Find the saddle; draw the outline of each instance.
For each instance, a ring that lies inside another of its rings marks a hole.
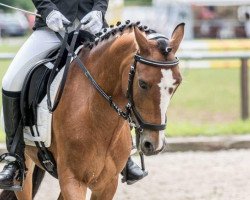
[[[47,94],[47,87],[48,81],[51,75],[52,69],[54,68],[55,62],[59,60],[59,64],[57,66],[56,73],[58,73],[63,68],[65,64],[67,59],[68,51],[65,49],[60,59],[58,57],[60,48],[56,49],[49,53],[47,57],[35,64],[26,76],[21,93],[21,110],[23,122],[23,127],[29,127],[32,136],[35,137],[37,134],[39,137],[39,132],[37,126],[38,106]],[[38,157],[42,165],[52,176],[57,177],[56,168],[56,164],[52,154],[46,147],[45,142],[33,140],[38,150]],[[91,34],[85,31],[80,31],[75,43],[74,50],[78,49],[83,42],[94,41],[95,37]],[[67,43],[70,44],[73,38],[73,32],[68,35],[68,39]],[[55,78],[57,74],[52,77]]]
[[[55,61],[57,59],[59,48],[49,53],[47,57],[36,64],[34,66],[29,72],[26,77],[23,86],[21,94],[21,109],[24,125],[28,126],[32,125],[36,125],[37,111],[37,106],[42,100],[46,96],[47,83]],[[93,41],[95,37],[91,34],[85,31],[81,31],[77,39],[74,50],[75,50],[84,42],[89,41]],[[57,71],[58,73],[62,69],[66,62],[68,51],[65,49]],[[73,32],[69,34],[68,44],[70,44],[73,37]]]

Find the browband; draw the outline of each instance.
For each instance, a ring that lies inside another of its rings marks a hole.
[[[147,34],[147,39],[150,40],[164,39],[169,40],[167,37],[161,34],[157,33],[152,33],[148,35]]]
[[[137,54],[134,57],[135,61],[139,62],[143,64],[149,65],[155,67],[173,67],[179,64],[179,59],[177,57],[172,61],[167,61],[165,62],[161,61],[157,61],[151,60],[144,58],[141,56]]]

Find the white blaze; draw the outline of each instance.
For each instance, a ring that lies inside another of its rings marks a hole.
[[[158,85],[160,89],[160,102],[161,120],[161,124],[164,124],[166,119],[166,112],[169,105],[172,94],[169,94],[169,88],[175,88],[174,83],[175,83],[175,79],[173,77],[172,72],[170,69],[166,70],[167,69],[163,69],[161,70],[162,76],[161,82]],[[159,143],[158,148],[157,150],[161,148],[163,144],[163,140],[165,136],[165,134],[164,130],[163,130],[159,132]]]

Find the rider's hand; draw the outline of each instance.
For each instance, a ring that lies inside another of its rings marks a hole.
[[[102,12],[100,11],[92,11],[86,15],[81,21],[82,25],[83,24],[81,29],[89,32],[93,34],[96,34],[101,31],[102,27],[103,27],[103,23]]]
[[[53,10],[46,18],[46,23],[49,28],[56,32],[60,32],[58,31],[63,30],[64,26],[63,28],[63,23],[68,23],[66,24],[70,23],[70,21],[58,11],[57,10]]]

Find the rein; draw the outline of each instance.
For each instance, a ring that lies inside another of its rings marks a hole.
[[[65,27],[66,31],[64,39],[60,34],[57,34],[62,43],[61,47],[59,51],[59,55],[52,70],[48,83],[47,88],[47,98],[48,96],[47,102],[50,113],[51,112],[55,111],[61,98],[65,84],[71,60],[74,59],[85,75],[95,88],[100,94],[102,96],[107,100],[110,105],[118,114],[120,116],[125,120],[127,120],[130,126],[135,128],[137,132],[141,133],[145,129],[156,131],[163,130],[166,128],[166,124],[155,124],[149,123],[144,121],[134,105],[133,94],[133,84],[136,71],[137,64],[138,62],[149,66],[155,67],[166,68],[175,67],[179,63],[179,59],[177,57],[172,61],[166,61],[166,62],[150,60],[143,57],[137,53],[134,57],[134,61],[133,65],[131,65],[129,74],[128,83],[127,96],[128,102],[125,107],[125,111],[118,106],[112,99],[113,98],[106,93],[93,78],[88,70],[77,55],[74,52],[74,48],[79,31],[82,25],[83,24],[79,24],[79,25],[75,31],[70,47],[67,42],[68,36],[68,29],[69,28]],[[52,106],[50,94],[50,86],[55,76],[59,66],[62,56],[63,52],[66,48],[68,50],[68,54],[63,76],[59,89],[59,91],[55,101],[54,105]],[[131,114],[133,114],[135,118],[137,123],[133,121]],[[161,38],[166,38],[162,36]]]

